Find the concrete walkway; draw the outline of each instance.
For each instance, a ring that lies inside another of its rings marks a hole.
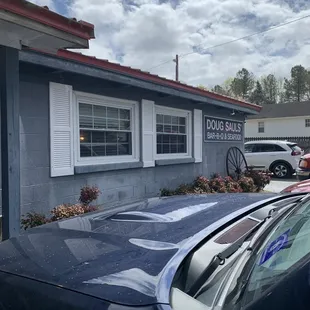
[[[268,185],[263,189],[270,192],[278,193],[280,192],[287,187],[295,183],[297,183],[297,180],[293,179],[287,180],[281,180],[272,179],[269,185]]]

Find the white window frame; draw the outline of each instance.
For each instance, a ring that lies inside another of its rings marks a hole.
[[[259,121],[258,124],[258,133],[265,133],[265,122],[261,121]],[[260,129],[263,129],[263,131],[260,131]],[[262,126],[259,125],[263,124],[262,125]]]
[[[154,122],[155,126],[154,133],[155,131],[155,160],[166,159],[170,159],[191,158],[192,156],[192,151],[193,147],[192,140],[192,112],[188,110],[183,110],[174,108],[166,107],[155,105],[155,118]],[[186,124],[187,146],[187,153],[183,153],[163,154],[157,154],[157,130],[156,128],[157,122],[156,120],[157,114],[161,114],[174,116],[185,117],[186,119]]]
[[[310,127],[310,118],[306,118],[305,121],[305,127],[308,128]]]
[[[131,162],[138,162],[140,159],[139,118],[139,103],[135,101],[121,99],[92,94],[81,92],[73,91],[73,96],[74,134],[74,155],[75,165],[78,166],[92,165],[105,164],[124,163]],[[110,107],[130,109],[132,136],[132,155],[113,156],[91,157],[84,157],[86,158],[80,156],[80,137],[79,116],[79,102],[87,104],[92,104]]]

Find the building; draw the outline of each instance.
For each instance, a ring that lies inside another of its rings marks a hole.
[[[80,187],[86,184],[96,184],[104,191],[99,203],[105,205],[157,195],[162,187],[174,188],[182,183],[191,182],[198,174],[207,176],[216,172],[224,175],[226,171],[225,159],[228,148],[232,146],[243,148],[243,128],[245,115],[258,113],[260,107],[169,80],[138,70],[72,52],[62,50],[55,55],[27,50],[20,52],[20,91],[21,109],[20,113],[21,153],[21,203],[22,213],[35,209],[43,213],[60,203],[76,201]]]
[[[19,86],[16,90],[19,94],[18,117],[18,137],[8,146],[18,155],[11,164],[17,173],[10,178],[16,190],[14,197],[20,193],[20,209],[15,213],[22,214],[31,211],[46,213],[58,204],[76,202],[81,187],[88,184],[97,186],[104,192],[97,204],[102,204],[107,207],[122,202],[127,202],[158,195],[162,187],[174,188],[182,183],[190,182],[198,175],[209,175],[213,173],[226,174],[226,151],[232,146],[243,148],[244,138],[244,121],[246,116],[256,114],[261,110],[259,106],[220,95],[117,64],[61,49],[55,52],[29,47],[18,52],[19,62],[18,78]]]
[[[0,0],[0,92],[1,122],[1,182],[2,180],[1,192],[3,227],[2,226],[3,238],[7,238],[14,235],[18,234],[20,226],[20,147],[19,134],[20,130],[19,121],[20,114],[19,87],[19,52],[22,48],[27,47],[43,49],[50,52],[55,53],[61,48],[88,48],[90,39],[94,38],[94,26],[86,22],[69,19],[50,11],[47,7],[41,7],[24,0]]]
[[[307,151],[310,151],[310,101],[299,103],[293,103],[269,105],[263,105],[262,109],[259,114],[248,116],[245,126],[245,141],[256,140],[262,140],[266,139],[275,140],[288,140],[294,142],[296,142]]]

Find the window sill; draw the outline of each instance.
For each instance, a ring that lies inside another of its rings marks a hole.
[[[133,169],[138,168],[142,168],[144,163],[140,162],[126,162],[124,163],[103,164],[86,165],[82,166],[75,166],[75,174],[82,174],[91,173],[102,172],[120,170]]]
[[[173,165],[180,164],[195,163],[195,159],[193,158],[177,158],[175,159],[160,159],[155,161],[155,165],[158,166],[162,166]]]

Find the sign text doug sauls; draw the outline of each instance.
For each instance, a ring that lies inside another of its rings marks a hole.
[[[223,142],[238,141],[243,142],[244,124],[242,121],[238,121],[232,120],[213,117],[205,116],[204,121],[204,142]]]

